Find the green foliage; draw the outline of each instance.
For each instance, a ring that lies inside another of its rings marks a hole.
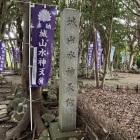
[[[55,35],[54,40],[55,38],[54,47],[55,52],[59,52],[60,44],[60,14],[63,9],[67,7],[77,9],[81,11],[80,30],[80,36],[79,47],[82,51],[83,56],[86,52],[87,54],[88,42],[93,38],[92,35],[92,31],[91,20],[94,18],[95,25],[96,28],[99,32],[101,37],[102,43],[102,47],[105,48],[108,40],[109,29],[108,24],[109,26],[110,18],[113,16],[112,39],[111,43],[113,44],[111,45],[116,47],[115,53],[115,57],[118,58],[120,57],[120,52],[125,51],[130,51],[129,46],[131,42],[129,36],[134,36],[135,29],[136,25],[136,16],[132,14],[131,10],[135,11],[135,6],[133,2],[125,0],[119,0],[115,1],[115,3],[113,6],[113,0],[97,0],[95,1],[94,10],[94,17],[92,15],[92,1],[90,0],[80,0],[74,1],[74,0],[69,3],[68,4],[68,0],[52,0],[52,4],[57,6],[59,12],[56,18]],[[0,15],[1,19],[1,23],[3,26],[8,24],[12,25],[17,18],[23,14],[20,6],[19,3],[13,2],[12,3],[8,0],[4,9],[2,15]],[[41,0],[32,0],[32,2],[37,3],[41,3]],[[125,6],[128,4],[129,8]],[[114,7],[114,12],[112,12]],[[123,4],[125,3],[126,5]]]

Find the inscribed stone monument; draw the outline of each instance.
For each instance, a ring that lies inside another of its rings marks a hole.
[[[60,78],[59,97],[59,126],[60,130],[65,132],[70,131],[74,131],[76,127],[76,116],[77,96],[77,74],[78,56],[78,52],[79,34],[79,30],[80,14],[78,10],[67,8],[62,11],[60,19],[61,19],[60,28],[60,73]]]

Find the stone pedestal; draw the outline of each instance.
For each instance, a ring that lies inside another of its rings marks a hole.
[[[53,123],[51,123],[49,129],[51,135],[51,139],[54,140],[69,140],[71,138],[72,139],[73,137],[73,140],[77,140],[75,139],[80,140],[85,136],[85,134],[74,131],[68,132],[61,132],[60,130],[57,122]]]

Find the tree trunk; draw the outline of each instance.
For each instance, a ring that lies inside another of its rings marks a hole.
[[[17,46],[19,47],[20,53],[20,67],[22,64],[22,48],[23,36],[22,25],[21,27],[22,21],[22,15],[20,15],[17,19],[17,31],[19,34],[19,36],[17,40]],[[21,5],[20,4],[20,6],[21,6]]]
[[[24,10],[23,13],[24,29],[24,33],[23,48],[23,56],[22,71],[22,85],[23,83],[22,87],[23,93],[26,97],[27,98],[29,94],[29,66],[28,68],[29,62],[29,4],[24,4],[23,9]],[[28,0],[29,3],[30,0]]]
[[[92,31],[93,37],[94,47],[95,49],[94,50],[94,54],[95,58],[94,56],[95,60],[95,72],[96,78],[95,76],[96,80],[96,87],[99,88],[99,80],[98,67],[97,54],[97,46],[96,35],[96,31],[94,23],[94,7],[95,3],[96,2],[92,1],[92,17],[91,15],[92,19],[91,18],[92,22]]]
[[[106,51],[105,64],[103,77],[101,85],[102,89],[104,86],[105,79],[108,69],[110,56],[111,48],[111,44],[112,32],[113,20],[114,8],[115,4],[115,0],[112,1],[112,7],[113,5],[112,10],[112,14],[110,18],[108,30],[108,46],[106,46]]]
[[[136,40],[136,39],[135,35],[131,41],[131,37],[129,37],[131,42],[130,45],[130,53],[129,66],[129,70],[133,64],[133,57],[135,52],[134,48],[134,44]]]
[[[137,17],[137,31],[138,43],[138,47],[140,51],[140,17]],[[138,15],[140,13],[139,9],[138,11],[137,9]],[[139,4],[139,6],[140,6],[140,5]]]
[[[6,12],[6,6],[7,0],[0,0],[0,41],[3,37],[3,36],[5,29],[6,24],[5,23],[5,16],[4,16]]]
[[[135,54],[131,53],[130,52],[130,56],[129,65],[129,70],[131,68],[133,64],[134,56],[133,55]]]

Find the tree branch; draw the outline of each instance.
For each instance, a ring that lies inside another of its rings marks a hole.
[[[125,5],[123,6],[127,6],[125,7],[133,14],[139,17],[140,17],[140,15],[131,10],[128,5],[126,5],[123,1],[121,2]]]

